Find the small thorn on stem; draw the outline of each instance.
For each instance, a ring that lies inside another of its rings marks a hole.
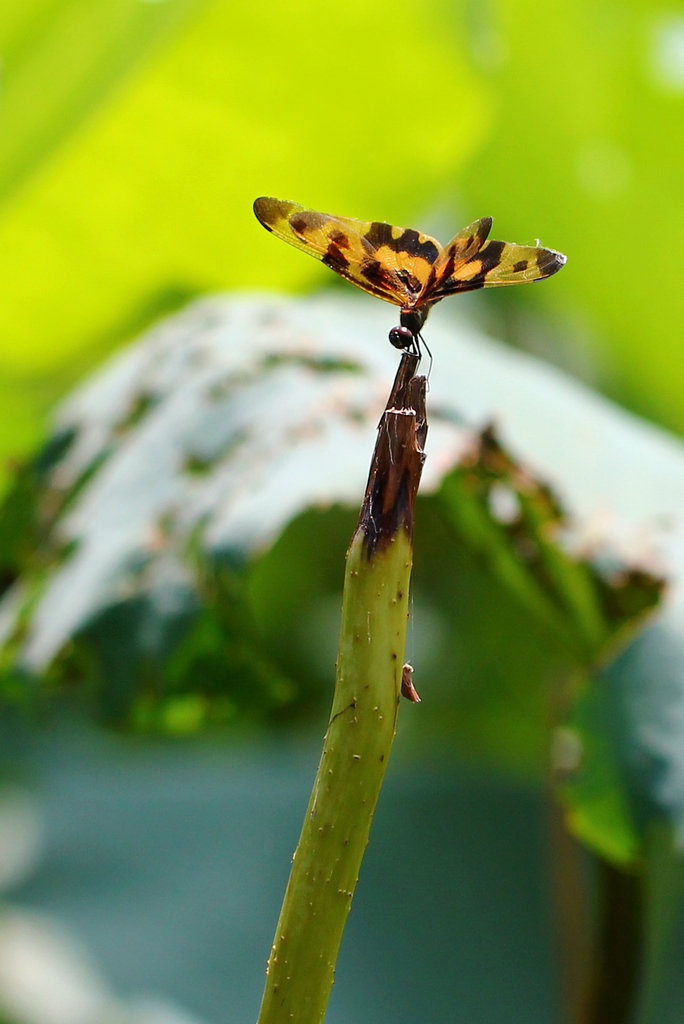
[[[402,671],[401,690],[401,695],[412,702],[416,703],[421,702],[421,698],[415,688],[412,680],[413,666],[408,662],[404,664]]]

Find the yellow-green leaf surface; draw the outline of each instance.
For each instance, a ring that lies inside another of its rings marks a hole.
[[[479,304],[519,326],[517,340],[540,351],[545,332],[512,312],[542,306],[555,312],[555,332],[543,351],[575,367],[613,396],[675,428],[684,427],[680,398],[684,381],[680,350],[678,253],[684,234],[681,122],[684,82],[678,57],[684,22],[671,5],[577,1],[571,5],[454,4],[438,0],[321,5],[312,0],[237,6],[227,0],[6,0],[0,11],[0,56],[3,66],[0,118],[0,263],[3,311],[0,329],[0,399],[9,413],[0,432],[0,454],[24,452],[39,433],[38,415],[84,370],[159,314],[195,292],[246,286],[303,290],[329,281],[332,275],[259,231],[250,204],[258,194],[274,194],[331,212],[408,224],[444,238],[477,215],[495,215],[497,237],[543,242],[569,254],[563,275],[540,287],[454,300],[449,308],[467,317]]]
[[[22,168],[33,172],[5,205],[0,218],[0,273],[3,283],[3,320],[0,338],[0,368],[14,390],[24,380],[49,375],[48,396],[57,392],[61,370],[66,380],[180,297],[205,290],[246,286],[304,286],[326,279],[323,269],[281,250],[258,228],[251,211],[252,198],[263,192],[280,194],[353,215],[399,218],[428,203],[450,171],[473,152],[488,123],[482,91],[469,70],[459,34],[442,35],[434,13],[407,0],[369,5],[359,0],[333,7],[305,0],[293,5],[201,4],[140,61],[141,37],[150,37],[150,10],[177,4],[107,3],[87,7],[12,0],[4,18],[4,36],[15,57],[8,65],[5,108],[15,179]],[[39,95],[30,123],[19,125],[32,94]],[[439,131],[424,130],[423,111],[443,122]],[[128,58],[129,67],[112,89],[104,84]],[[78,65],[58,78],[57,94],[50,99],[56,67]],[[4,435],[0,448],[13,450],[15,438]],[[115,27],[119,34],[118,49],[109,37]]]
[[[544,302],[573,317],[557,334],[580,345],[584,354],[569,356],[576,367],[581,362],[603,389],[639,411],[683,431],[684,363],[681,358],[681,269],[678,255],[684,243],[684,67],[681,56],[684,37],[684,15],[666,0],[559,4],[544,5],[521,0],[513,4],[499,2],[482,12],[482,51],[495,101],[494,122],[486,142],[461,179],[475,210],[506,211],[509,225],[521,241],[535,232],[568,255],[568,265],[553,287],[544,289]],[[521,340],[530,343],[529,322]],[[554,345],[546,349],[554,359]]]
[[[64,253],[81,249],[82,234],[70,238],[64,215],[43,200],[45,180],[50,181],[53,166],[59,165],[73,135],[98,119],[112,92],[132,75],[203,0],[171,0],[162,4],[127,0],[10,0],[0,6],[0,59],[3,65],[0,98],[0,209],[2,316],[0,323],[0,398],[5,413],[0,431],[0,457],[21,453],[38,439],[41,414],[80,369],[69,361],[74,347],[63,343],[75,326],[70,312],[63,316],[53,298],[62,294],[75,311],[83,302],[78,275],[74,276]],[[66,209],[77,210],[82,196],[77,192],[62,198]],[[47,359],[51,371],[62,369],[64,374],[43,375]],[[93,166],[89,180],[94,184],[99,172]],[[105,328],[110,334],[118,325]]]
[[[0,45],[2,49],[3,71],[0,147],[0,203],[6,202],[15,188],[22,184],[107,96],[109,90],[133,70],[154,44],[166,38],[169,30],[178,26],[187,12],[202,5],[203,0],[170,0],[160,3],[137,0],[31,0],[20,2],[10,0],[0,8]]]

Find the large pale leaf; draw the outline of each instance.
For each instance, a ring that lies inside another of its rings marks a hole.
[[[335,626],[325,616],[341,579],[342,555],[354,519],[305,510],[359,505],[378,418],[397,358],[385,339],[394,311],[366,302],[300,301],[247,296],[201,302],[155,329],[80,388],[57,414],[54,439],[33,472],[4,507],[29,552],[7,562],[23,569],[0,609],[9,687],[20,672],[58,679],[77,670],[98,678],[101,708],[120,719],[186,729],[208,720],[302,706],[319,685],[313,664],[319,644],[332,667]],[[429,336],[435,357],[430,394],[430,428],[423,521],[418,520],[415,588],[416,662],[422,678],[440,680],[431,697],[436,733],[449,743],[459,738],[506,759],[538,764],[548,743],[547,720],[571,713],[582,693],[608,693],[608,684],[589,683],[601,662],[610,662],[658,598],[660,573],[674,579],[683,555],[679,501],[684,488],[684,457],[677,441],[607,404],[537,361],[507,350],[462,325],[447,331],[434,313]],[[633,799],[638,783],[624,789],[630,766],[618,743],[605,769],[592,768],[599,729],[584,718],[564,725],[578,753],[574,764],[562,759],[567,798],[576,829],[616,859],[631,859],[639,847]],[[681,640],[680,592],[672,585],[656,619],[611,671],[654,644],[661,656],[675,661]],[[656,807],[682,823],[680,762],[672,750],[665,785],[644,787],[648,818]],[[657,714],[667,717],[677,705],[682,681],[664,682],[656,658],[647,653],[639,685],[655,687]],[[653,738],[632,723],[630,736],[643,758],[663,756]],[[19,510],[38,502],[37,534],[21,534]],[[32,555],[29,546],[43,529],[42,543]]]

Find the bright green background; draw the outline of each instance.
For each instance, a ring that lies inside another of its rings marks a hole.
[[[73,380],[155,316],[199,291],[240,288],[308,288],[328,282],[324,269],[275,243],[254,222],[250,202],[262,192],[295,199],[323,210],[414,225],[446,236],[477,215],[494,214],[496,236],[526,241],[536,238],[569,254],[569,264],[558,278],[524,296],[493,296],[490,306],[513,338],[572,366],[627,404],[678,430],[683,430],[679,252],[684,241],[681,126],[684,73],[675,60],[684,46],[684,19],[671,4],[638,2],[504,3],[394,0],[239,4],[225,0],[7,0],[0,9],[0,54],[4,66],[0,113],[0,251],[3,313],[0,325],[0,454],[21,455],[39,438],[47,408]],[[531,328],[527,311],[535,304],[546,309],[545,326]],[[471,313],[479,300],[461,298],[461,309]]]
[[[39,442],[49,408],[75,380],[151,321],[189,296],[219,289],[308,289],[332,283],[334,275],[268,236],[254,220],[250,204],[258,194],[273,194],[341,214],[394,221],[431,231],[444,239],[476,216],[495,216],[495,236],[526,242],[536,238],[569,254],[564,272],[538,287],[466,296],[445,304],[432,316],[484,316],[497,334],[569,366],[611,396],[679,432],[684,431],[684,362],[681,357],[681,256],[684,234],[682,136],[684,17],[671,0],[575,0],[554,4],[476,0],[364,0],[242,3],[214,0],[6,0],[0,6],[0,249],[2,296],[0,323],[0,475]],[[254,945],[265,954],[275,914],[272,907]],[[501,842],[514,891],[518,862]],[[477,864],[496,842],[474,840]],[[483,950],[504,930],[480,931]],[[486,979],[484,994],[507,993]],[[90,784],[79,759],[74,777]],[[491,719],[487,737],[494,746],[497,720]],[[394,845],[384,864],[397,863]],[[529,937],[516,919],[514,934]],[[135,777],[125,799],[138,791]]]

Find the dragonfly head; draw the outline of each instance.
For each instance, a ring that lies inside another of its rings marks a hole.
[[[400,325],[393,328],[389,334],[389,339],[392,345],[401,350],[414,351],[418,348],[416,340],[427,317],[427,309],[402,308],[400,315]]]

